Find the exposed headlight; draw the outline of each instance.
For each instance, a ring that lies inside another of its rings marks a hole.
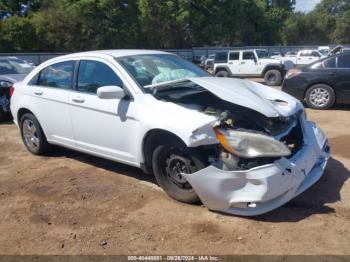
[[[274,138],[265,135],[227,129],[215,128],[215,132],[217,137],[221,144],[227,151],[231,153],[245,158],[266,157],[270,157],[287,156],[291,154],[290,149],[284,144]]]

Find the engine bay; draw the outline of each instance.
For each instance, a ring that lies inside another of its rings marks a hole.
[[[228,102],[219,98],[210,92],[198,86],[195,88],[187,88],[165,89],[154,93],[153,95],[160,100],[177,104],[188,109],[194,110],[216,117],[218,121],[217,127],[228,130],[234,130],[264,135],[272,137],[287,145],[293,155],[299,150],[303,143],[302,132],[297,114],[289,117],[277,117],[269,118],[251,109]],[[226,150],[220,144],[210,150],[201,150],[208,158],[210,163],[225,170],[246,170],[254,167],[272,163],[281,157],[265,157],[247,158],[235,155]]]

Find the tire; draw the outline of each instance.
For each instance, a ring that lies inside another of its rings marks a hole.
[[[281,85],[282,81],[282,75],[280,71],[276,69],[270,69],[265,73],[264,78],[265,83],[269,86],[277,86]]]
[[[152,158],[153,172],[158,183],[167,194],[172,198],[179,201],[191,204],[201,202],[194,190],[184,177],[179,174],[181,170],[186,173],[193,173],[205,167],[205,164],[192,152],[183,144],[175,141],[171,141],[166,144],[160,145],[154,150]]]
[[[48,151],[49,147],[49,143],[48,143],[45,135],[38,121],[34,115],[30,113],[25,113],[20,119],[20,128],[22,139],[24,144],[28,150],[30,152],[35,155],[42,155],[46,152]]]
[[[305,101],[308,106],[308,107],[321,110],[324,109],[328,109],[332,107],[334,105],[335,101],[335,94],[333,89],[329,86],[325,84],[317,84],[312,86],[307,90],[307,91],[305,95]]]
[[[228,77],[229,75],[230,74],[226,71],[224,70],[220,70],[214,75],[217,77]]]

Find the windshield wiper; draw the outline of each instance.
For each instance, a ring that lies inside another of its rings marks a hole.
[[[171,84],[183,82],[188,81],[190,81],[186,78],[182,78],[180,79],[174,80],[158,83],[144,86],[144,88],[156,89],[164,86],[170,86]]]

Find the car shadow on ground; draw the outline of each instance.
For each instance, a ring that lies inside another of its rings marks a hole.
[[[124,164],[94,156],[79,152],[64,148],[55,146],[54,150],[50,150],[50,152],[46,155],[49,157],[65,157],[69,158],[100,168],[110,171],[115,172],[116,174],[130,177],[158,185],[153,175],[151,174],[147,174],[143,173],[141,169]]]
[[[345,182],[350,176],[350,171],[339,161],[333,158],[332,157],[329,161],[324,174],[318,182],[306,191],[283,206],[266,214],[255,217],[252,219],[267,222],[297,222],[307,218],[315,214],[329,214],[337,212],[334,208],[327,206],[330,204],[337,202],[341,200],[340,192]]]
[[[250,217],[247,219],[269,222],[297,222],[315,214],[330,214],[336,212],[334,208],[327,206],[327,205],[341,200],[340,191],[344,183],[350,176],[350,171],[339,161],[333,158],[332,157],[329,161],[324,174],[318,182],[302,194],[281,207],[266,214],[254,217]],[[116,174],[130,177],[158,185],[153,175],[144,173],[138,168],[93,156],[63,148],[57,147],[49,153],[48,156],[57,157],[66,157],[110,171],[115,172]],[[226,214],[221,214],[224,215],[231,216]]]
[[[339,111],[350,111],[350,105],[348,104],[336,104],[338,105],[334,105],[331,109]]]
[[[0,116],[0,125],[5,125],[14,124],[13,119],[10,117],[4,116]]]

